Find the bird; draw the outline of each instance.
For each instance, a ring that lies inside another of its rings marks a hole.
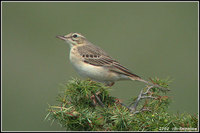
[[[77,32],[73,33],[70,33],[64,36],[60,35],[56,36],[58,38],[67,42],[70,46],[70,53],[69,58],[71,63],[80,76],[91,79],[91,80],[103,83],[107,86],[112,86],[114,85],[116,81],[125,80],[129,80],[138,81],[158,87],[160,87],[160,86],[154,83],[150,83],[150,82],[145,80],[139,76],[133,73],[128,69],[122,65],[116,60],[109,55],[102,49],[98,46],[95,45],[89,41],[80,33],[75,33]]]

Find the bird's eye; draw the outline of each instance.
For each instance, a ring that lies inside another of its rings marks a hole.
[[[71,37],[76,38],[79,36],[76,34],[75,34]]]

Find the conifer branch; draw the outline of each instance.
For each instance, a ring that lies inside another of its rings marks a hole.
[[[188,131],[197,131],[198,121],[198,115],[182,114],[168,114],[167,110],[171,100],[169,96],[164,92],[154,86],[149,86],[146,88],[141,89],[140,93],[136,98],[132,99],[129,106],[119,102],[116,97],[110,96],[108,90],[109,88],[100,83],[92,81],[87,80],[71,79],[68,83],[64,85],[63,91],[58,95],[57,101],[60,103],[57,105],[49,106],[48,112],[45,119],[49,120],[53,122],[56,121],[63,127],[68,131],[178,131],[182,128],[188,128],[187,132]],[[155,78],[153,81],[157,84],[166,88],[168,87],[168,81]],[[98,104],[94,104],[93,97],[97,100]]]

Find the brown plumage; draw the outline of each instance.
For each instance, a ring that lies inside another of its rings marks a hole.
[[[124,67],[118,62],[110,56],[104,51],[100,48],[90,43],[89,44],[80,46],[76,48],[81,56],[84,57],[83,60],[86,63],[97,66],[108,67],[110,71],[115,72],[121,74],[122,74],[133,77],[137,79],[141,79],[140,78],[138,75],[134,74],[128,70],[128,69]]]

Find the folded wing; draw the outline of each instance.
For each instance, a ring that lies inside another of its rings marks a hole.
[[[91,44],[92,45],[86,45],[79,47],[78,46],[78,50],[80,54],[83,58],[83,60],[84,62],[92,65],[105,67],[109,67],[109,70],[120,74],[126,75],[132,77],[136,77],[141,78],[138,75],[134,74],[128,70],[128,69],[124,67],[118,62],[111,57],[105,52],[100,48]]]

